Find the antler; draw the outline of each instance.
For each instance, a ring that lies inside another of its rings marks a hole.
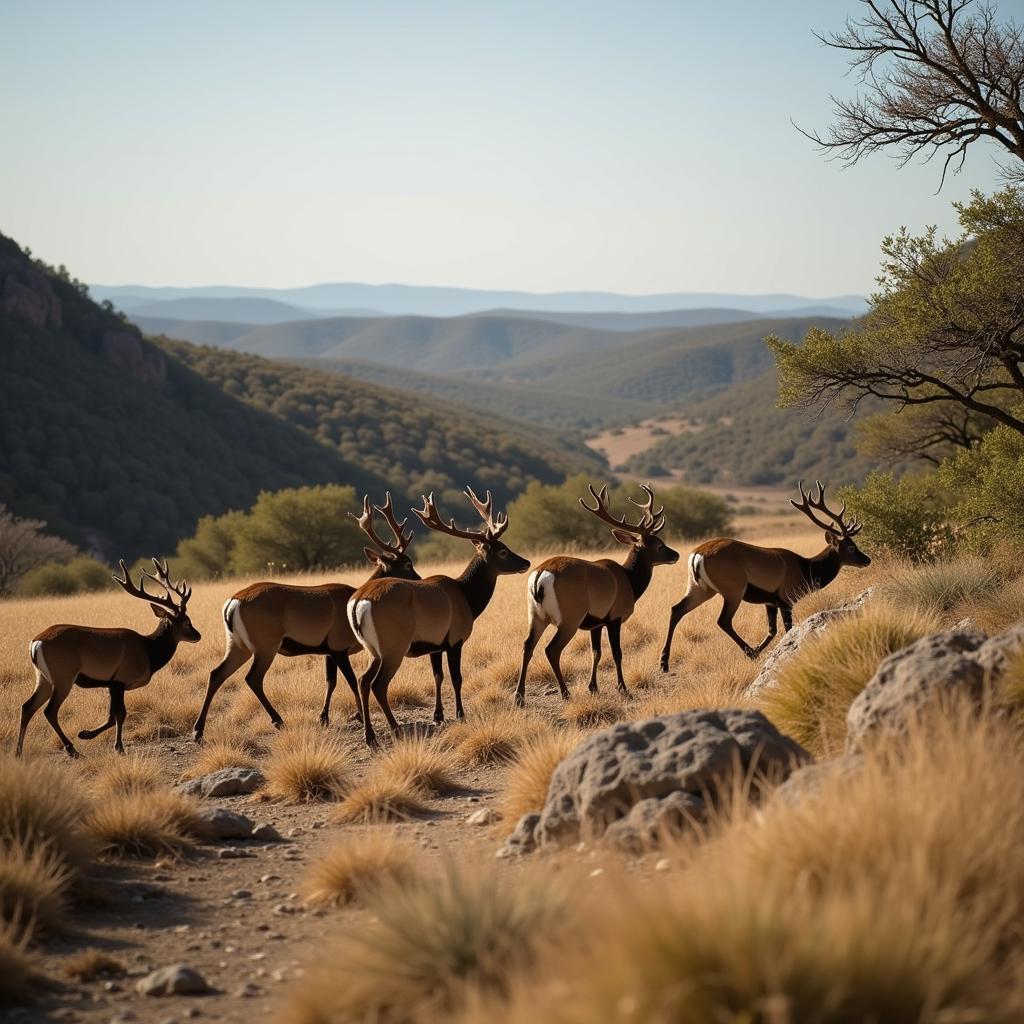
[[[364,495],[362,516],[357,516],[350,512],[349,516],[357,521],[359,527],[380,550],[401,555],[414,538],[410,532],[407,536],[403,531],[408,519],[399,523],[395,520],[390,492],[386,492],[386,500],[383,508],[371,504],[368,495]],[[395,543],[389,543],[378,535],[373,526],[373,513],[374,509],[384,517],[395,538]]]
[[[487,525],[486,535],[491,539],[497,539],[509,526],[506,513],[499,513],[496,519],[493,515],[493,500],[491,492],[487,489],[485,502],[481,502],[468,484],[464,492],[470,500],[481,517]]]
[[[816,480],[816,494],[812,498],[809,491],[805,493],[801,479],[798,483],[798,488],[801,495],[801,502],[790,498],[790,503],[809,518],[815,525],[824,530],[832,530],[834,526],[838,528],[842,536],[851,537],[860,532],[861,526],[855,518],[845,519],[846,505],[845,500],[838,514],[830,509],[825,502],[825,487],[820,481]],[[815,511],[823,513],[831,519],[831,523],[822,522],[814,513]]]
[[[412,509],[414,513],[429,529],[447,534],[454,537],[475,541],[486,539],[487,535],[486,531],[478,530],[463,530],[457,527],[453,518],[447,524],[440,516],[436,508],[433,492],[423,497],[424,509]]]
[[[614,528],[626,531],[639,536],[644,536],[660,531],[665,524],[664,507],[654,510],[654,490],[648,485],[642,485],[642,489],[647,496],[647,501],[643,503],[638,502],[631,498],[629,500],[643,511],[640,521],[635,524],[627,523],[625,515],[619,519],[612,515],[608,507],[607,485],[603,485],[599,492],[594,490],[592,483],[588,483],[588,489],[595,502],[595,507],[590,507],[583,498],[579,499],[581,506],[601,520]]]
[[[138,587],[133,583],[127,569],[124,559],[118,560],[122,576],[113,575],[112,579],[129,595],[176,612],[184,607],[191,594],[191,588],[186,587],[184,582],[176,586],[171,583],[166,562],[161,564],[156,558],[152,559],[157,572],[156,576],[142,569]],[[167,592],[164,596],[150,594],[145,588],[145,578],[150,578]],[[179,598],[181,604],[176,604],[172,594]]]

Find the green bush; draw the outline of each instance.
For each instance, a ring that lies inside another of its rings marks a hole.
[[[179,542],[176,553],[176,570],[178,576],[194,579],[216,578],[231,570],[233,554],[240,529],[245,520],[245,512],[231,511],[221,516],[205,516],[199,520],[195,534]]]
[[[908,476],[898,479],[888,472],[874,472],[869,475],[861,487],[845,487],[838,492],[839,498],[847,503],[849,510],[863,525],[866,544],[873,549],[882,548],[913,561],[925,561],[936,557],[948,548],[951,540],[948,501],[937,474],[933,472]]]
[[[65,595],[104,589],[112,585],[111,570],[101,562],[88,556],[79,556],[66,563],[51,562],[37,568],[26,574],[19,583],[17,593],[22,596]]]

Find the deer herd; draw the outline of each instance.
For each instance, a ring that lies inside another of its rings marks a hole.
[[[504,513],[495,514],[490,491],[482,502],[469,486],[464,493],[485,525],[463,530],[439,514],[432,493],[414,513],[429,530],[471,542],[474,553],[460,576],[419,576],[407,551],[413,537],[396,518],[390,493],[381,507],[364,498],[362,514],[354,518],[373,546],[363,549],[374,570],[359,588],[339,583],[307,586],[260,581],[237,592],[224,604],[225,652],[209,678],[206,694],[194,727],[194,740],[201,743],[210,707],[219,689],[232,674],[251,661],[245,680],[277,729],[284,721],[264,691],[264,679],[276,656],[320,655],[325,659],[326,694],[319,722],[329,726],[331,700],[339,671],[352,691],[367,745],[378,746],[370,715],[371,694],[393,732],[400,728],[388,702],[388,685],[406,658],[429,655],[435,688],[434,722],[443,723],[442,687],[445,659],[454,696],[456,718],[462,719],[462,653],[477,620],[490,602],[500,575],[527,573],[531,563],[499,540],[510,523]],[[544,560],[527,578],[528,627],[514,699],[517,706],[525,705],[527,672],[537,643],[550,625],[556,631],[544,650],[563,699],[570,697],[560,664],[560,655],[578,630],[590,632],[593,657],[589,689],[596,693],[602,629],[607,635],[620,693],[628,693],[622,669],[621,630],[650,583],[655,566],[677,563],[680,555],[658,536],[667,522],[650,486],[644,486],[636,523],[610,512],[607,488],[592,487],[580,506],[609,526],[612,537],[629,549],[623,561],[559,556]],[[871,561],[854,543],[860,524],[827,506],[820,481],[813,494],[800,487],[800,500],[790,503],[825,533],[825,547],[812,557],[723,537],[699,544],[688,557],[686,594],[671,608],[660,668],[668,672],[673,633],[682,617],[717,594],[723,598],[717,625],[753,660],[776,635],[779,612],[786,631],[792,626],[792,606],[800,597],[829,585],[843,566],[865,567]],[[191,588],[172,581],[167,564],[153,558],[153,572],[144,570],[136,587],[122,559],[116,582],[127,594],[147,602],[159,621],[152,632],[69,625],[51,625],[31,641],[30,654],[37,686],[22,707],[16,754],[21,755],[27,726],[40,707],[70,757],[78,753],[58,723],[59,710],[74,686],[107,689],[111,703],[107,723],[78,733],[87,740],[115,727],[115,750],[122,752],[126,692],[142,687],[173,658],[179,642],[196,643],[202,638],[186,614]],[[754,647],[734,630],[733,618],[742,602],[766,606],[768,634]],[[362,648],[369,662],[358,679],[349,659]],[[385,541],[374,525],[375,513],[382,518],[393,538]],[[154,594],[145,589],[147,578],[163,592]]]

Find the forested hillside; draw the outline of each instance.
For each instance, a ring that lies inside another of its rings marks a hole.
[[[858,482],[879,465],[876,459],[858,454],[854,442],[853,422],[839,410],[826,410],[815,413],[804,410],[778,408],[778,380],[774,369],[755,380],[737,385],[703,402],[686,407],[686,417],[701,428],[669,437],[628,461],[625,469],[640,476],[656,476],[679,470],[688,484],[752,485],[792,484],[798,476],[827,479],[844,483]],[[904,465],[885,467],[903,469]]]
[[[170,551],[178,539],[191,533],[199,516],[250,506],[261,490],[337,481],[380,493],[387,485],[404,496],[474,480],[508,500],[531,478],[557,483],[568,472],[595,466],[592,454],[558,448],[524,428],[487,422],[458,409],[336,376],[320,375],[247,356],[184,345],[155,346],[111,310],[98,306],[68,274],[35,264],[13,241],[0,235],[0,498],[17,514],[47,520],[50,530],[108,557]]]

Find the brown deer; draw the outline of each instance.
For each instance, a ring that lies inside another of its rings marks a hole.
[[[493,516],[493,500],[489,491],[482,503],[468,486],[465,493],[486,525],[485,530],[463,530],[456,527],[453,519],[446,524],[437,513],[433,495],[425,496],[423,510],[412,510],[429,529],[474,542],[475,554],[459,578],[437,575],[418,581],[385,579],[371,580],[358,589],[347,604],[351,628],[372,660],[358,683],[366,744],[372,748],[378,744],[369,715],[369,696],[372,691],[392,731],[400,729],[387,700],[387,687],[405,658],[430,655],[435,685],[434,722],[444,722],[441,689],[443,681],[442,655],[447,655],[449,674],[453,686],[457,719],[465,718],[461,695],[462,682],[461,659],[463,646],[471,634],[475,621],[489,603],[500,575],[526,572],[530,563],[498,540],[509,524],[506,515]]]
[[[54,625],[41,632],[30,642],[30,655],[36,674],[36,688],[22,707],[16,756],[21,756],[26,730],[34,715],[45,702],[44,715],[70,757],[80,756],[59,725],[58,712],[75,685],[85,688],[107,688],[110,694],[110,714],[107,722],[98,728],[80,731],[78,739],[91,739],[116,725],[114,750],[124,753],[122,734],[126,714],[124,692],[146,686],[156,672],[171,660],[180,642],[199,642],[201,636],[189,619],[186,608],[192,590],[183,583],[172,584],[166,564],[154,559],[155,575],[143,570],[138,588],[131,581],[124,560],[119,561],[122,576],[111,577],[131,596],[147,601],[160,621],[152,633],[144,635],[127,628],[104,628],[69,625]],[[163,596],[147,593],[144,578],[151,579],[166,592]]]
[[[238,591],[224,604],[222,614],[226,631],[226,648],[222,661],[211,671],[204,703],[194,726],[194,740],[201,744],[212,699],[226,680],[246,662],[253,659],[245,681],[269,715],[274,728],[281,728],[284,721],[264,693],[263,680],[276,656],[326,655],[326,693],[319,723],[329,726],[330,707],[339,669],[356,698],[357,711],[354,717],[360,718],[357,684],[349,656],[360,649],[347,620],[346,605],[357,588],[342,583],[302,586],[262,581]],[[375,568],[370,578],[393,577],[418,581],[419,577],[406,551],[414,536],[404,531],[408,519],[397,522],[389,491],[383,507],[371,506],[368,496],[364,496],[362,515],[349,514],[374,544],[363,551]],[[384,518],[395,540],[391,544],[376,533],[373,523],[374,510]]]
[[[654,490],[644,485],[645,503],[629,500],[642,509],[641,519],[635,525],[614,517],[609,510],[606,485],[598,492],[587,485],[596,505],[592,508],[581,498],[582,507],[610,526],[615,539],[630,548],[623,563],[607,558],[593,561],[567,556],[559,556],[545,560],[530,576],[528,582],[528,634],[523,646],[523,658],[514,701],[519,707],[525,704],[525,683],[528,666],[538,642],[548,625],[554,625],[557,631],[545,650],[563,700],[570,697],[560,665],[561,653],[578,630],[590,631],[593,659],[589,690],[597,693],[597,675],[601,654],[601,629],[606,631],[616,671],[619,692],[627,694],[621,663],[621,629],[650,583],[655,565],[676,563],[680,555],[657,536],[665,524],[664,508],[654,509]]]
[[[826,546],[817,554],[808,558],[785,548],[769,548],[727,538],[712,539],[695,548],[688,561],[688,588],[682,600],[671,608],[668,631],[661,656],[661,669],[668,672],[673,632],[682,617],[717,594],[722,594],[723,604],[716,624],[752,659],[756,658],[777,634],[777,616],[781,612],[784,632],[792,627],[792,605],[806,594],[822,589],[834,580],[843,566],[866,567],[872,560],[858,548],[853,538],[862,528],[854,518],[847,519],[845,502],[838,513],[829,509],[825,501],[825,487],[817,480],[815,497],[804,491],[801,480],[798,485],[802,500],[789,502],[825,532]],[[755,647],[751,647],[733,628],[733,618],[742,602],[766,605],[768,630],[766,637]],[[816,512],[827,516],[829,523],[818,519]]]

